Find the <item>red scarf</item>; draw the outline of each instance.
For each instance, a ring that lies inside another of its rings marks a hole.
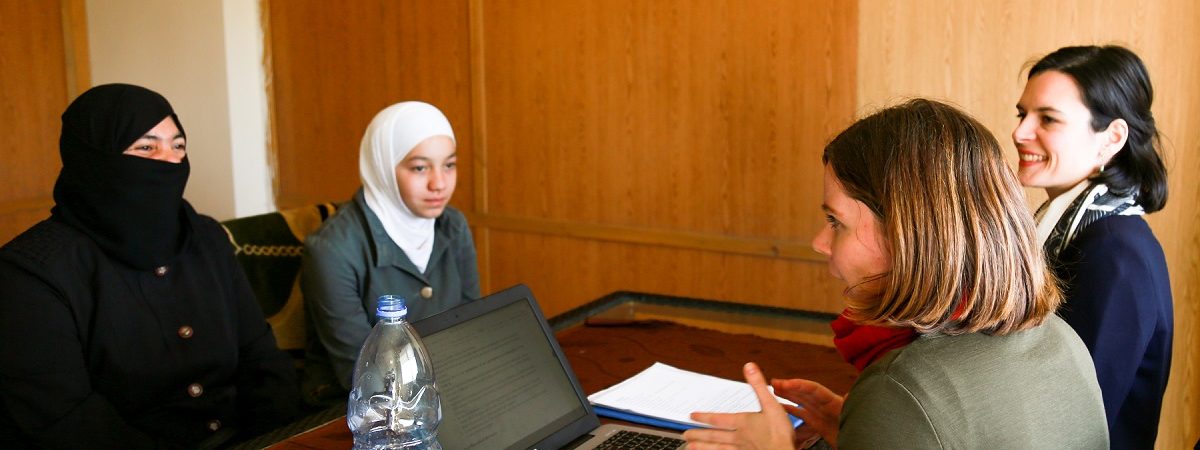
[[[917,334],[912,328],[901,328],[861,325],[855,323],[846,317],[846,310],[831,323],[834,334],[834,345],[845,360],[856,367],[859,372],[863,371],[866,367],[889,351],[904,347],[916,339]]]

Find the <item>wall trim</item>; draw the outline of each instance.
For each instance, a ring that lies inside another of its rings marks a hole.
[[[64,47],[68,102],[91,87],[90,49],[89,45],[86,6],[86,0],[63,0],[61,4],[64,41]]]
[[[788,240],[731,236],[708,233],[701,233],[642,227],[555,220],[494,214],[479,214],[464,211],[469,223],[484,230],[491,229],[502,231],[528,233],[587,240],[593,240],[641,245],[670,247],[691,250],[819,263],[824,264],[827,259],[814,251],[809,244]]]
[[[263,85],[266,95],[266,145],[267,166],[270,188],[270,195],[275,202],[276,208],[293,207],[300,206],[281,194],[277,144],[279,138],[275,121],[276,113],[276,107],[274,85],[274,73],[271,23],[270,19],[272,2],[268,0],[259,0],[259,15],[262,34],[262,63],[264,75]]]
[[[468,6],[470,63],[469,63],[471,116],[472,120],[472,149],[473,205],[475,214],[485,216],[488,212],[488,199],[489,195],[487,169],[487,120],[484,25],[484,7],[483,0],[470,0]],[[477,264],[481,276],[480,285],[484,292],[490,292],[491,286],[490,235],[486,226],[479,226],[475,238],[477,246]]]

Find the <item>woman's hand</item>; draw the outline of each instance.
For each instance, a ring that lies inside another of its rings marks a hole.
[[[790,379],[786,380],[772,380],[772,385],[776,394],[783,398],[790,400],[801,406],[781,405],[787,412],[804,420],[805,424],[802,428],[809,428],[821,436],[832,447],[836,448],[840,415],[843,406],[844,398],[818,383],[812,381],[800,379]]]
[[[761,411],[754,413],[711,413],[697,412],[690,414],[693,420],[709,424],[717,428],[711,429],[694,429],[686,431],[683,436],[688,442],[687,448],[691,450],[722,449],[794,449],[794,430],[783,407],[767,387],[765,379],[759,367],[753,363],[747,363],[744,367],[744,376],[753,389],[760,403]]]

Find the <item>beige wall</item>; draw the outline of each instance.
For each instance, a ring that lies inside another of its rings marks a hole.
[[[268,158],[269,135],[267,84],[264,56],[264,36],[258,0],[222,0],[222,7],[226,71],[230,142],[228,150],[232,165],[232,185],[235,217],[244,217],[276,210],[272,186],[272,173]]]
[[[1116,43],[1130,47],[1145,60],[1157,93],[1153,110],[1165,139],[1171,196],[1166,209],[1147,218],[1166,251],[1175,302],[1175,331],[1173,368],[1164,406],[1158,448],[1169,449],[1191,448],[1200,436],[1200,291],[1200,211],[1196,207],[1200,192],[1195,173],[1200,172],[1200,130],[1194,123],[1200,115],[1200,33],[1200,4],[1190,0],[1167,0],[1148,2],[1133,0],[1084,1],[1078,0],[983,2],[931,0],[861,0],[859,17],[858,108],[865,112],[904,96],[925,96],[945,99],[965,107],[996,133],[1015,163],[1016,156],[1009,134],[1015,124],[1015,103],[1023,87],[1022,65],[1064,45]],[[1044,193],[1030,191],[1030,204],[1041,203]]]
[[[261,30],[257,0],[233,0],[194,2],[162,2],[154,0],[64,0],[31,2],[4,2],[3,27],[8,33],[0,49],[5,65],[0,74],[0,118],[15,131],[4,136],[6,152],[0,180],[8,182],[0,193],[0,244],[50,214],[52,186],[59,169],[57,146],[59,115],[71,99],[94,84],[121,82],[141,84],[162,92],[173,104],[183,120],[190,139],[192,171],[186,196],[201,212],[223,219],[275,210],[266,150],[268,133]]]
[[[261,53],[262,40],[256,0],[159,1],[155,0],[87,0],[87,22],[92,85],[119,82],[138,84],[160,92],[172,103],[188,135],[191,174],[185,196],[201,213],[224,219],[274,210],[265,151],[267,138],[265,84]]]

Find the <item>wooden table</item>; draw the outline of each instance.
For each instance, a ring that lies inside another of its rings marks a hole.
[[[741,366],[748,361],[758,362],[768,377],[788,378],[801,377],[821,382],[836,392],[847,392],[857,376],[854,368],[843,361],[832,347],[797,341],[828,341],[827,317],[790,311],[690,300],[632,297],[635,293],[614,299],[607,298],[551,320],[560,344],[586,393],[593,393],[634,375],[657,361],[681,368],[742,381]],[[272,449],[348,449],[352,439],[343,415],[276,444]],[[761,335],[782,336],[787,339],[765,337]]]

